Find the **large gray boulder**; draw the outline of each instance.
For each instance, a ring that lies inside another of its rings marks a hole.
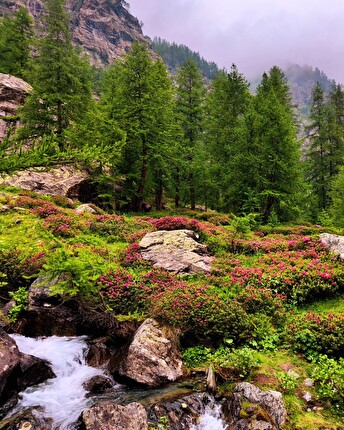
[[[198,235],[194,231],[188,230],[178,230],[168,231],[162,230],[154,232],[147,233],[144,238],[140,241],[139,245],[141,249],[141,254],[144,259],[152,262],[154,267],[160,267],[176,273],[194,273],[199,274],[209,272],[211,268],[212,258],[209,254],[206,246],[197,242]]]
[[[257,404],[267,412],[271,419],[272,426],[270,426],[271,429],[280,429],[285,422],[287,417],[287,414],[282,394],[279,392],[270,390],[266,391],[261,390],[257,387],[247,382],[243,382],[236,385],[234,392],[236,402],[245,400],[251,403]],[[264,423],[257,424],[256,422],[255,427],[252,427],[253,423],[250,428],[262,428],[256,426],[262,426],[267,429],[270,427]]]
[[[0,404],[4,402],[9,396],[9,387],[13,378],[14,373],[19,367],[21,355],[14,340],[4,332],[0,332]]]
[[[147,415],[145,408],[140,403],[132,403],[126,406],[116,404],[109,402],[102,402],[86,410],[82,413],[81,420],[83,424],[83,428],[86,430],[148,430]]]
[[[16,77],[9,75],[0,73],[0,143],[5,138],[10,128],[18,126],[18,122],[16,119],[9,121],[9,117],[14,118],[17,114],[19,109],[23,104],[28,94],[33,88],[25,81]]]
[[[322,243],[329,248],[329,250],[340,256],[341,259],[344,259],[344,236],[341,236],[327,233],[323,233],[321,234],[320,235],[320,239],[321,243]]]
[[[150,387],[157,387],[167,383],[172,382],[183,376],[183,367],[178,346],[178,337],[167,328],[159,325],[159,323],[152,319],[148,319],[144,321],[135,334],[131,343],[126,347],[114,354],[111,358],[109,364],[109,368],[110,372],[116,375]]]
[[[16,172],[15,174],[6,176],[0,179],[0,184],[7,186],[12,186],[27,190],[33,191],[40,194],[49,195],[59,195],[71,197],[78,197],[80,187],[89,180],[89,173],[85,170],[81,170],[73,166],[63,165],[50,170],[43,167],[39,168],[38,167]]]
[[[0,333],[0,405],[4,403],[10,398],[18,392],[30,386],[35,385],[55,376],[48,362],[39,358],[30,355],[24,354],[19,351],[15,341],[8,335],[2,331]]]

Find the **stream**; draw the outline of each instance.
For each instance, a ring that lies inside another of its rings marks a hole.
[[[47,418],[52,418],[54,423],[54,430],[74,430],[76,422],[82,411],[91,406],[99,400],[104,400],[104,396],[92,397],[88,398],[83,383],[96,375],[105,375],[104,369],[89,367],[85,361],[85,356],[88,346],[85,337],[59,337],[55,336],[43,338],[30,338],[14,334],[10,336],[16,341],[20,351],[49,361],[56,376],[38,385],[28,388],[20,393],[18,405],[9,413],[8,417],[26,408],[36,408],[43,409],[43,415]],[[152,399],[167,396],[171,388],[167,387],[156,390],[134,389],[114,383],[112,393],[106,395],[106,399],[117,403],[126,404],[137,401],[147,406]],[[198,424],[190,428],[193,430],[223,430],[227,428],[220,418],[220,405],[212,404],[206,406],[205,412],[199,419]],[[192,390],[178,385],[173,388],[174,392],[180,390],[180,398]]]

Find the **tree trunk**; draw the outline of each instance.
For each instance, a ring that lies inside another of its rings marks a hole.
[[[196,204],[195,189],[193,183],[193,173],[191,173],[189,174],[190,190],[190,205],[192,210],[194,210],[196,208]]]
[[[156,210],[161,210],[163,207],[163,186],[161,178],[162,174],[161,169],[159,172],[159,178],[158,183],[155,190],[155,202]]]
[[[180,180],[180,171],[178,167],[176,169],[175,184],[176,182],[175,191],[175,208],[179,208],[180,200]]]
[[[148,151],[147,146],[145,140],[144,140],[142,144],[142,161],[141,174],[135,205],[135,211],[139,212],[142,208],[143,199],[146,181],[147,175],[147,166],[148,162],[147,157]]]

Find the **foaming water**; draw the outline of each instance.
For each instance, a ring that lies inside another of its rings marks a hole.
[[[225,430],[229,426],[225,424],[221,418],[221,405],[217,404],[210,404],[206,406],[204,414],[199,417],[198,423],[190,428],[190,430]]]
[[[55,429],[65,430],[73,428],[72,424],[77,420],[82,411],[88,407],[88,403],[86,397],[86,390],[82,387],[83,383],[93,376],[103,374],[102,370],[90,367],[85,363],[84,353],[87,348],[87,345],[83,337],[74,338],[53,336],[45,338],[29,338],[19,335],[10,335],[16,342],[20,351],[49,361],[56,376],[37,386],[31,387],[20,393],[20,400],[12,414],[24,408],[39,406],[44,409],[43,415],[53,419]]]

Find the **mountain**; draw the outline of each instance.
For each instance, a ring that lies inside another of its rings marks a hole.
[[[152,42],[152,49],[160,55],[171,73],[172,74],[176,73],[177,68],[181,66],[188,60],[193,60],[196,64],[204,76],[209,79],[212,79],[214,75],[219,71],[218,67],[215,62],[210,62],[201,57],[199,53],[193,51],[185,45],[180,45],[175,43],[171,43],[165,40],[158,37],[155,37]]]
[[[146,43],[146,39],[143,35],[141,27],[137,18],[133,17],[126,8],[127,3],[122,0],[67,0],[67,8],[70,12],[73,35],[73,39],[76,45],[81,45],[90,57],[92,65],[99,66],[111,63],[114,59],[119,57],[129,49],[133,40],[137,39]],[[0,5],[0,16],[13,13],[21,6],[25,7],[33,17],[38,27],[43,29],[43,24],[44,0],[1,0]]]
[[[332,86],[335,82],[334,80],[329,78],[323,71],[321,71],[316,67],[314,68],[308,65],[301,66],[297,64],[293,64],[283,69],[289,84],[293,102],[296,106],[299,113],[302,118],[308,117],[312,101],[312,91],[317,82],[319,82],[325,91],[325,93],[329,93]],[[251,81],[251,89],[254,93],[260,81],[261,77]]]
[[[308,116],[312,101],[312,91],[317,82],[319,82],[326,93],[330,92],[332,85],[336,82],[332,79],[328,78],[326,74],[318,69],[317,66],[314,70],[311,66],[306,65],[302,66],[294,64],[285,69],[285,73],[289,83],[294,103],[297,105],[299,111],[302,116]]]

